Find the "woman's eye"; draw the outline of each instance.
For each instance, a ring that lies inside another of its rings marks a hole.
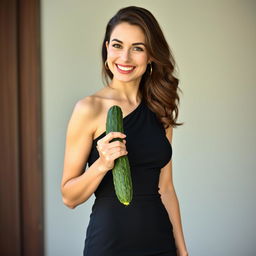
[[[119,48],[120,45],[118,44],[113,44],[112,46],[115,48]],[[116,47],[117,46],[119,47]]]
[[[117,48],[121,48],[121,45],[119,44],[113,44],[112,47]],[[143,51],[143,48],[139,47],[135,47],[133,48],[137,51]]]
[[[138,51],[142,51],[144,50],[140,47],[136,47],[134,48],[140,50]]]

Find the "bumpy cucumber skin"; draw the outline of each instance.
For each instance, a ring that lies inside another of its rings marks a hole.
[[[120,157],[115,160],[114,168],[112,170],[114,186],[117,197],[120,202],[125,205],[129,205],[132,199],[133,193],[132,181],[131,176],[130,166],[128,158],[126,155]],[[107,115],[106,128],[106,134],[113,131],[116,132],[124,132],[123,127],[123,116],[122,111],[120,107],[116,105],[113,105],[109,110]],[[121,141],[123,140],[120,138],[115,138],[110,142],[118,140]]]

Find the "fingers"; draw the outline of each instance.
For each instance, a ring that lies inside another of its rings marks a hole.
[[[126,147],[124,146],[117,146],[115,147],[110,147],[112,148],[108,147],[104,148],[101,152],[105,155],[111,155],[116,153],[116,152],[121,154],[126,153],[128,153]]]
[[[115,141],[110,143],[106,143],[100,142],[98,140],[97,147],[98,151],[102,152],[103,153],[108,152],[106,153],[111,153],[115,151],[116,151],[120,150],[119,151],[123,150],[126,151],[126,140],[121,141],[123,142],[117,141]]]
[[[127,136],[126,135],[120,132],[111,132],[109,133],[101,139],[97,141],[97,148],[102,149],[102,148],[104,144],[108,144],[110,145],[111,143],[111,147],[117,145],[117,141],[109,143],[112,139],[117,138],[122,138],[123,142],[126,143],[126,140],[123,139]]]
[[[101,153],[105,158],[106,160],[110,160],[112,161],[120,157],[121,156],[126,155],[129,153],[125,150],[127,149],[119,149],[113,148],[111,149],[107,149],[105,152],[104,149]]]
[[[104,137],[101,139],[102,142],[107,143],[111,141],[111,140],[115,138],[119,138],[123,139],[127,136],[126,135],[120,132],[111,132],[109,133]]]
[[[126,140],[123,139],[123,141],[114,141],[110,143],[109,142],[113,136],[113,135],[106,139],[102,138],[101,140],[98,140],[96,148],[97,148],[99,154],[99,158],[102,164],[103,165],[104,165],[107,170],[111,170],[114,167],[115,159],[119,158],[119,157],[127,155],[128,153],[126,149]]]
[[[116,141],[112,142],[108,144],[107,144],[109,149],[117,147],[126,148],[125,143],[126,145],[126,140],[125,142],[123,141]]]
[[[126,140],[124,139],[126,136],[125,134],[118,132],[111,132],[97,142],[97,147],[96,147],[102,160],[107,164],[105,165],[111,166],[113,165],[113,161],[121,156],[129,154],[128,153],[126,147]],[[115,141],[109,142],[114,138],[122,138],[122,141],[117,140]]]

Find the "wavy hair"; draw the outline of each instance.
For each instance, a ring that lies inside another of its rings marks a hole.
[[[169,46],[157,21],[150,11],[144,8],[135,6],[130,6],[121,9],[110,19],[106,27],[106,30],[102,46],[102,75],[103,81],[107,84],[109,83],[109,79],[112,80],[113,76],[112,72],[106,68],[105,63],[107,56],[107,51],[105,43],[110,40],[111,33],[116,26],[121,23],[126,22],[130,24],[139,26],[143,31],[145,35],[145,42],[147,51],[152,60],[151,64],[152,66],[152,72],[150,76],[150,64],[149,64],[141,79],[139,89],[144,100],[146,100],[148,107],[154,112],[161,123],[167,128],[170,126],[175,127],[184,124],[182,123],[177,123],[178,114],[179,112],[178,107],[180,100],[178,93],[178,89],[181,93],[183,91],[178,87],[179,79],[174,76],[175,61]]]

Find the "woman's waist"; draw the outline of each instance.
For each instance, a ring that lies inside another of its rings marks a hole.
[[[124,205],[118,200],[117,196],[106,196],[108,195],[100,196],[96,197],[93,205],[92,210],[96,213],[101,214],[104,208],[104,211],[105,214],[109,213],[110,215],[113,214],[118,214],[116,215],[123,214],[130,214],[134,213],[137,214],[139,210],[140,213],[156,211],[157,208],[161,211],[165,211],[164,208],[161,198],[160,194],[134,194],[131,201],[129,205]]]
[[[158,200],[162,198],[161,197],[159,193],[155,194],[133,194],[132,199],[133,200],[150,200],[154,199]],[[118,200],[117,196],[114,194],[112,195],[96,195],[95,201],[96,200]]]

